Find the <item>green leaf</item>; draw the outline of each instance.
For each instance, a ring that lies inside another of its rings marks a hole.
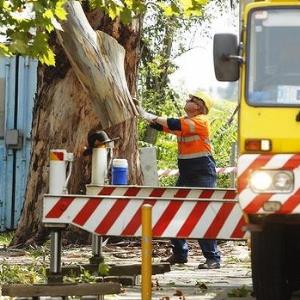
[[[2,8],[7,9],[10,7],[10,2],[8,1],[4,1],[2,0],[0,4],[0,7],[4,7]]]
[[[191,0],[182,0],[178,1],[182,4],[184,10],[185,10],[189,9],[193,7],[193,1]]]
[[[11,47],[10,47],[13,52],[15,52],[23,54],[25,53],[27,49],[27,44],[23,41],[25,40],[19,39],[14,39],[14,41],[11,45]]]
[[[45,54],[40,57],[39,58],[40,62],[50,66],[52,65],[53,67],[55,64],[55,55],[53,51],[51,50],[53,49],[48,48],[47,52],[45,53],[47,54]]]
[[[180,12],[180,11],[179,7],[174,4],[176,3],[172,3],[171,5],[166,4],[162,2],[160,2],[159,5],[162,9],[165,16],[167,17],[178,16]]]
[[[101,0],[90,0],[90,3],[91,9],[100,8],[104,7],[105,5],[105,1]]]
[[[130,23],[130,22],[132,18],[131,10],[127,8],[124,8],[121,13],[120,16],[122,23],[126,24],[125,25],[129,23]]]
[[[120,15],[120,14],[122,10],[122,8],[121,7],[116,5],[112,3],[111,6],[111,7],[108,12],[109,17],[113,20]]]
[[[63,6],[64,2],[60,1],[56,4],[55,11],[55,15],[61,20],[66,20],[67,18],[67,13],[64,8]]]
[[[193,2],[198,4],[203,5],[207,3],[209,1],[207,0],[193,0]]]
[[[51,9],[47,9],[43,14],[43,17],[50,19],[54,17],[53,13]]]
[[[104,276],[109,274],[110,266],[108,266],[108,265],[104,263],[100,263],[98,267],[98,271],[99,275]]]
[[[45,27],[46,30],[48,30],[46,31],[50,33],[51,32],[54,30],[54,26],[50,24],[47,24]]]
[[[129,9],[132,9],[134,2],[135,1],[130,0],[126,0],[124,1],[126,5]]]
[[[165,16],[169,17],[174,15],[174,13],[173,9],[169,6],[167,6],[164,10],[164,12]]]
[[[9,46],[8,48],[5,44],[1,43],[0,44],[0,55],[8,56],[12,55],[11,50],[10,52]]]

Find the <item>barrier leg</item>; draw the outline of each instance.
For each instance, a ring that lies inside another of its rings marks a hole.
[[[61,229],[52,229],[51,233],[51,237],[50,258],[50,268],[48,278],[48,283],[56,283],[63,282],[63,278],[61,270],[61,260],[62,244],[61,233]]]
[[[98,264],[103,262],[104,261],[104,257],[102,254],[102,237],[97,235],[92,234],[92,252],[93,256],[90,259],[90,263],[93,264]]]
[[[68,180],[66,177],[67,167],[67,162],[73,161],[73,153],[68,153],[63,149],[54,149],[50,151],[50,157],[49,180],[49,194],[63,194],[67,193],[67,184]],[[48,278],[48,283],[59,283],[63,281],[63,278],[61,270],[61,247],[62,249],[61,240],[61,232],[65,225],[60,228],[52,228],[51,231],[50,264],[50,268]],[[71,174],[69,172],[68,178]]]
[[[96,133],[93,139],[94,141],[93,145],[88,145],[93,147],[92,154],[92,165],[91,180],[91,184],[98,184],[103,185],[107,176],[107,157],[108,153],[105,144],[101,143],[99,146],[95,145],[96,141],[103,142],[101,139],[107,136],[100,134],[99,137]],[[102,237],[92,234],[92,256],[90,259],[90,264],[98,264],[103,262],[104,258],[102,254]]]
[[[148,204],[142,205],[142,268],[141,266],[142,272],[142,300],[151,300],[152,290],[152,206]]]

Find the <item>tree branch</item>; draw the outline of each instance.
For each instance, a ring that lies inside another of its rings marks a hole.
[[[68,13],[68,20],[62,24],[63,31],[58,31],[58,37],[68,57],[77,77],[84,87],[89,93],[96,112],[100,119],[103,129],[111,127],[133,117],[138,114],[129,92],[126,80],[124,67],[125,51],[123,47],[113,38],[105,33],[100,31],[94,31],[90,25],[79,2],[70,0],[67,3],[65,8]]]

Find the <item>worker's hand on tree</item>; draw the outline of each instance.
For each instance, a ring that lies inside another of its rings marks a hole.
[[[141,106],[137,106],[137,108],[141,117],[149,122],[152,122],[156,120],[157,118],[157,116],[151,113],[145,111]]]

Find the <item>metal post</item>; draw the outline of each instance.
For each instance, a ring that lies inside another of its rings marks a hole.
[[[152,290],[152,206],[148,204],[142,205],[142,264],[141,268],[142,278],[142,300],[151,300]]]
[[[236,143],[232,143],[231,148],[230,165],[231,166],[236,166],[237,150],[237,143],[235,142]],[[235,183],[236,173],[235,172],[231,172],[230,177],[230,179],[231,187],[235,188],[233,187],[235,187]]]
[[[87,150],[86,155],[90,155],[92,149],[92,162],[91,181],[91,185],[105,185],[108,181],[107,175],[109,170],[112,157],[112,151],[114,140],[119,138],[111,139],[109,138],[105,131],[98,131],[88,135],[88,146]],[[92,235],[92,249],[93,257],[90,258],[90,264],[98,264],[104,261],[104,258],[102,254],[102,237],[96,235]],[[87,195],[94,194],[87,187]],[[108,156],[110,158],[108,161]]]
[[[50,247],[50,267],[48,277],[47,276],[48,283],[59,283],[63,282],[63,276],[61,270],[61,254],[62,244],[61,233],[61,229],[60,229],[55,228],[51,230],[50,239],[51,244]]]
[[[49,194],[60,194],[67,193],[66,186],[67,182],[66,177],[67,161],[73,161],[73,154],[69,153],[62,149],[57,149],[55,150],[50,150],[50,158],[49,181]],[[50,268],[48,278],[48,283],[59,283],[63,282],[63,276],[61,270],[61,262],[62,244],[61,231],[65,226],[63,224],[61,228],[57,227],[51,229],[51,235],[50,239],[51,243],[50,250]]]
[[[107,149],[105,145],[100,145],[98,146],[93,148],[92,157],[92,167],[91,180],[91,184],[100,185],[104,185],[106,177],[107,177]],[[102,254],[102,237],[97,235],[92,234],[92,256],[90,259],[90,263],[93,264],[98,264],[103,262],[104,258]]]
[[[50,257],[50,272],[56,274],[61,272],[61,234],[60,230],[56,230],[52,232],[51,239],[51,247],[50,252],[51,250]]]
[[[92,254],[93,254],[91,258],[90,259],[90,263],[93,264],[98,264],[103,262],[104,261],[104,257],[102,254],[102,237],[94,234],[92,236]]]

